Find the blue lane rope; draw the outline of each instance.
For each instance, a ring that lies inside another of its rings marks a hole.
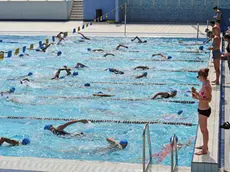
[[[147,124],[145,123],[153,124],[157,124],[172,125],[176,125],[193,126],[197,126],[197,124],[181,122],[173,122],[155,121],[139,121],[121,120],[102,120],[86,119],[89,121],[93,123],[116,123],[133,124]],[[77,120],[79,119],[73,118],[59,118],[41,117],[33,117],[15,116],[0,116],[1,119],[19,119],[36,120],[52,120],[56,121],[59,120],[66,121]]]

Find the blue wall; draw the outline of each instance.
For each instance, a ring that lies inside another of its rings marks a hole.
[[[128,5],[127,14],[127,22],[164,22],[187,23],[206,23],[207,19],[212,19],[214,12],[212,9],[214,6],[218,5],[223,8],[230,8],[230,0],[184,0],[180,0],[180,7],[179,4],[179,0],[123,0],[119,0],[119,5],[124,4],[126,1]],[[119,21],[123,21],[124,19],[123,10],[120,10],[119,15],[120,16]],[[140,2],[143,2],[141,7]],[[205,1],[207,2],[205,6]],[[220,4],[216,3],[220,2]],[[154,1],[154,5],[153,2]]]
[[[102,9],[102,13],[103,15],[111,11],[111,10],[115,9],[115,0],[83,0],[84,2],[84,20],[92,20],[96,18],[96,9]],[[115,15],[110,13],[110,15],[108,15],[108,19],[111,20],[115,20]]]

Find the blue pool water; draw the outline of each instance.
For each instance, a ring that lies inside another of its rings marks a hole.
[[[157,121],[162,122],[182,122],[196,124],[192,126],[166,125],[158,124],[150,125],[153,154],[163,150],[165,144],[169,144],[169,139],[174,133],[178,136],[180,142],[185,143],[192,137],[196,136],[197,122],[197,103],[189,104],[151,100],[152,96],[157,92],[168,91],[176,89],[178,93],[176,97],[167,100],[194,101],[189,92],[192,83],[199,90],[200,84],[196,78],[197,72],[182,72],[189,70],[197,70],[208,66],[209,53],[188,53],[184,51],[196,51],[200,45],[186,45],[195,43],[197,39],[181,39],[185,44],[178,44],[178,38],[145,38],[149,44],[140,44],[130,41],[130,38],[92,37],[90,41],[79,42],[80,37],[69,37],[63,44],[51,46],[46,53],[31,51],[26,51],[29,55],[22,58],[18,57],[6,58],[0,62],[0,85],[1,91],[5,91],[12,87],[16,88],[15,93],[6,98],[6,96],[0,96],[0,122],[1,126],[0,135],[17,139],[27,136],[31,137],[31,144],[27,146],[13,147],[2,146],[0,154],[6,156],[26,156],[48,158],[57,158],[87,160],[102,160],[135,163],[141,163],[142,149],[142,132],[144,124],[93,123],[87,124],[76,124],[66,128],[70,132],[83,131],[87,135],[80,138],[65,139],[53,135],[49,132],[43,130],[44,124],[51,123],[56,126],[66,121],[48,121],[25,119],[4,119],[9,116],[64,118],[103,120]],[[26,46],[44,39],[47,37],[35,37],[3,36],[0,45],[1,50],[8,51],[18,47]],[[111,137],[117,140],[126,139],[130,142],[126,149],[118,151],[103,151],[108,144],[105,139]],[[194,138],[192,144],[180,150],[179,155],[179,166],[189,166],[192,158]],[[61,66],[66,65],[79,74],[78,76],[65,76],[65,72],[60,74],[66,78],[58,80],[50,80]],[[93,94],[101,91],[107,94],[113,94],[114,98],[92,97]],[[155,53],[161,53],[167,56],[172,56],[172,60],[160,61],[160,56],[150,57]],[[116,68],[125,72],[122,76],[104,70],[108,68]],[[155,157],[154,163],[169,165],[171,156],[167,156],[159,163]],[[78,61],[90,67],[85,69],[79,69],[73,68]],[[106,51],[102,53],[90,52],[86,48],[101,48]],[[132,70],[138,65],[149,66],[150,70]],[[129,49],[114,50],[119,43],[129,46]],[[148,72],[147,78],[135,79],[136,76],[144,72]],[[32,83],[20,84],[20,80],[26,77],[30,79]],[[106,52],[114,53],[115,56],[102,57]],[[179,110],[183,110],[182,115],[176,115]],[[85,87],[84,83],[90,83],[91,87]],[[58,51],[63,51],[61,56],[56,55]],[[29,72],[33,72],[33,76],[26,76]],[[174,72],[170,70],[179,70],[179,72]],[[164,85],[156,85],[162,83]]]

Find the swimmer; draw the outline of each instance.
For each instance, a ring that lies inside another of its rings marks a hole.
[[[166,56],[160,53],[156,54],[152,54],[152,57],[157,56],[161,56],[163,60],[164,59],[167,59]]]
[[[73,68],[87,68],[89,67],[81,63],[77,63],[75,67]]]
[[[4,96],[6,93],[7,95],[10,94],[14,93],[16,89],[14,88],[16,87],[13,87],[11,88],[7,91],[0,92],[1,96]]]
[[[104,52],[104,50],[102,49],[95,49],[91,50],[90,48],[86,49],[89,51],[98,52]]]
[[[128,46],[127,46],[120,44],[116,47],[116,50],[119,50],[120,46],[121,47],[128,49]]]
[[[59,32],[59,33],[56,37],[58,38],[59,42],[56,44],[60,45],[58,44],[62,43],[60,42],[64,40],[63,35],[64,33],[63,32]]]
[[[101,92],[99,92],[95,94],[91,94],[94,96],[101,97],[113,97],[114,95],[105,94]]]
[[[145,77],[147,77],[147,72],[145,72],[142,74],[134,77],[137,79]]]
[[[109,71],[114,73],[117,74],[124,74],[124,72],[116,69],[114,68],[109,68],[104,70],[107,70],[105,71],[109,70]]]
[[[1,137],[0,140],[0,146],[5,142],[9,144],[11,145],[9,146],[15,146],[24,145],[28,145],[30,143],[30,139],[29,138],[25,138],[21,141],[13,140],[15,139],[10,139],[5,137]]]
[[[148,70],[150,68],[147,66],[138,66],[136,67],[132,70],[140,69],[144,70]]]
[[[175,90],[174,90],[170,92],[160,92],[154,95],[151,99],[155,99],[157,96],[161,96],[161,98],[168,98],[172,97],[172,98],[176,96],[177,95],[177,91]]]
[[[108,146],[111,148],[117,148],[121,150],[122,149],[126,148],[128,144],[128,141],[126,140],[122,140],[119,142],[116,141],[112,138],[106,138],[107,142],[111,145]]]
[[[136,41],[134,40],[138,39],[138,43],[147,43],[147,40],[142,41],[137,35],[135,38],[130,41]]]
[[[21,80],[20,83],[21,84],[27,84],[31,81],[27,78],[25,78]]]
[[[88,120],[83,119],[81,120],[74,120],[66,123],[55,128],[52,124],[49,124],[45,125],[44,130],[50,130],[54,135],[61,136],[71,136],[69,137],[73,136],[71,137],[77,136],[81,136],[85,133],[82,132],[78,133],[69,133],[63,130],[70,125],[77,123],[79,123],[80,122],[85,124],[89,122]]]
[[[152,157],[156,159],[158,161],[156,162],[161,162],[170,154],[172,150],[172,146],[171,143],[166,145],[162,148],[164,149],[160,151],[160,152],[152,154]],[[177,143],[177,147],[179,151],[181,148],[190,146],[194,138],[195,137],[191,137],[188,141],[188,142],[184,144],[180,143]]]
[[[111,53],[107,53],[104,55],[102,56],[105,57],[109,55],[114,56],[115,56],[115,55]]]
[[[47,45],[48,44],[43,43],[42,46],[43,47],[40,47],[42,52],[46,52],[46,51],[50,46],[54,44],[55,43],[51,43]],[[44,46],[45,46],[45,47],[44,48]]]
[[[64,70],[67,72],[67,75],[71,75],[71,71],[70,73],[71,69],[67,68],[67,66],[64,66],[64,68],[57,69],[59,70],[56,72],[54,77],[50,79],[53,79],[51,80],[55,79],[59,79],[60,72]]]
[[[80,32],[77,33],[79,34],[84,38],[82,39],[89,40],[91,39],[85,36],[85,35]]]

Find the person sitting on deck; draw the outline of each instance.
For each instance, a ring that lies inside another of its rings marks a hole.
[[[147,40],[142,41],[137,35],[135,38],[130,41],[136,41],[134,40],[138,39],[138,43],[147,43]]]
[[[77,136],[81,136],[85,133],[82,132],[78,133],[80,132],[74,133],[69,133],[63,130],[70,125],[77,123],[85,123],[83,124],[90,122],[87,120],[83,119],[81,120],[76,120],[70,121],[62,125],[60,125],[57,127],[55,127],[51,124],[49,124],[45,125],[44,130],[47,130],[51,131],[54,135],[61,136],[67,136],[72,137]]]
[[[175,90],[174,90],[170,92],[160,92],[154,95],[151,99],[155,99],[157,96],[161,96],[161,98],[168,98],[172,97],[172,98],[176,96],[177,95],[177,91]]]

